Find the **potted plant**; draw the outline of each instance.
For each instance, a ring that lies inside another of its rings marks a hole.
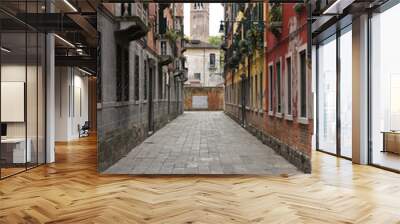
[[[305,7],[305,4],[303,3],[297,3],[294,5],[294,9],[297,14],[301,14],[303,11]]]
[[[280,4],[274,4],[270,9],[270,19],[269,26],[270,30],[276,37],[280,37],[282,30],[282,9]]]

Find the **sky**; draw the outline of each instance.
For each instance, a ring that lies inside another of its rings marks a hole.
[[[210,25],[210,36],[220,35],[219,32],[220,25],[220,21],[223,20],[224,14],[223,7],[221,3],[210,3],[210,19],[209,17]],[[186,36],[190,36],[190,3],[185,3],[184,6],[184,32]]]

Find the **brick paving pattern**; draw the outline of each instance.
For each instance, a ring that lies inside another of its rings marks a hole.
[[[123,158],[103,173],[112,174],[244,174],[267,175],[276,175],[295,174],[300,172],[283,158],[261,142],[241,127],[222,112],[186,112],[147,139],[141,144],[132,150]]]

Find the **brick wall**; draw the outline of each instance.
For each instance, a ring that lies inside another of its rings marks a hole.
[[[193,110],[199,110],[197,109],[192,107],[193,100],[193,96],[207,96],[208,108],[202,110],[211,110],[209,111],[216,110],[223,110],[224,108],[224,88],[222,87],[184,87],[184,109],[188,111]]]

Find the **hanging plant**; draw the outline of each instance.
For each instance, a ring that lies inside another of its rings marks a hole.
[[[274,35],[275,37],[279,38],[281,36],[282,30],[282,22],[271,22],[270,25],[270,30]]]
[[[281,4],[274,4],[270,9],[270,18],[269,27],[271,32],[278,38],[279,38],[282,32],[282,7],[279,5]]]
[[[257,45],[257,49],[259,50],[263,50],[264,46],[264,25],[265,24],[261,23],[256,27],[257,33],[257,39],[256,37]]]
[[[171,41],[174,42],[179,38],[183,37],[182,33],[181,32],[177,32],[172,30],[167,30],[165,34],[165,37]]]
[[[301,14],[303,11],[305,7],[305,4],[303,3],[297,3],[294,5],[294,9],[297,14]]]
[[[246,55],[250,52],[249,49],[249,45],[248,41],[244,40],[240,40],[239,45],[239,47],[241,54]]]
[[[232,44],[233,48],[238,48],[239,46],[239,44],[240,38],[238,34],[235,34],[233,38],[233,40]]]
[[[282,8],[280,4],[273,4],[271,8],[270,9],[270,21],[273,22],[282,22]]]
[[[238,68],[239,66],[239,64],[241,60],[241,55],[238,51],[234,51],[233,55],[231,59],[231,63],[232,61],[233,68]]]
[[[256,30],[252,28],[247,31],[246,34],[246,38],[249,44],[249,48],[251,52],[255,49],[257,48],[257,34]]]

